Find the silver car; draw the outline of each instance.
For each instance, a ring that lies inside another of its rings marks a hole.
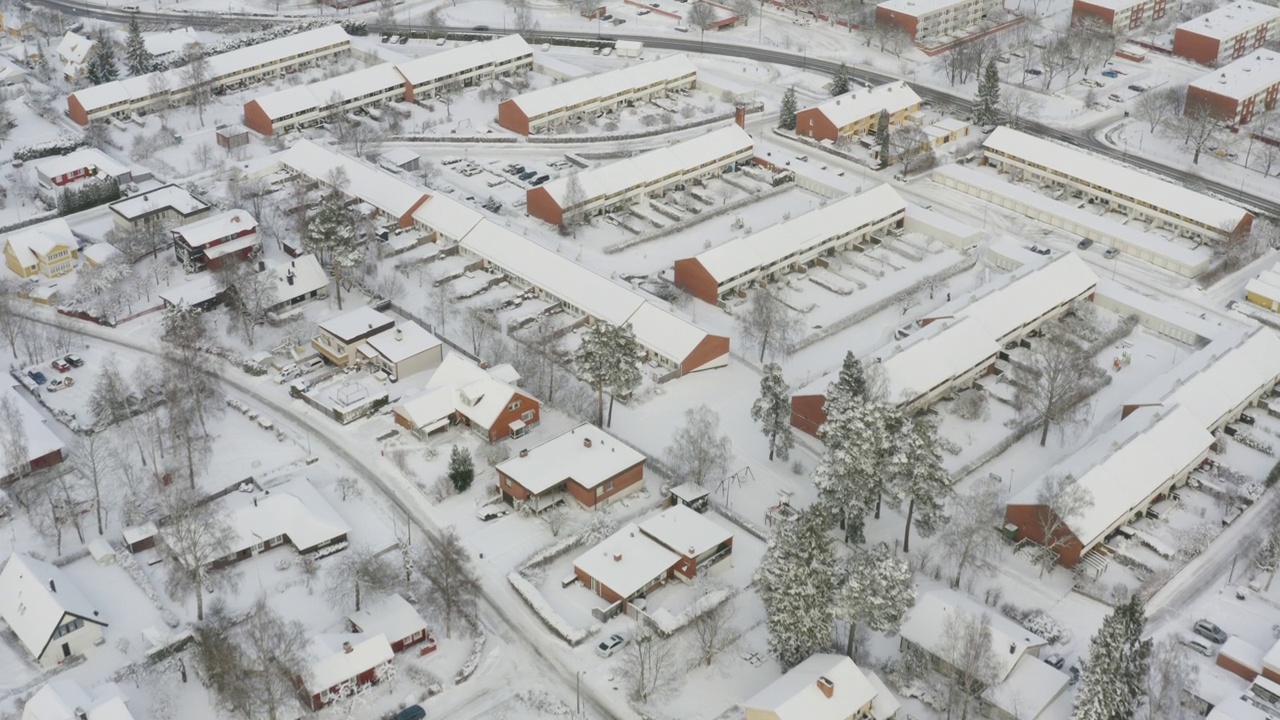
[[[1206,657],[1213,657],[1214,651],[1209,645],[1198,639],[1184,636],[1179,639],[1181,643],[1192,650]]]
[[[1214,623],[1206,619],[1200,619],[1193,625],[1193,632],[1197,635],[1210,641],[1217,644],[1225,643],[1228,638],[1227,633]]]

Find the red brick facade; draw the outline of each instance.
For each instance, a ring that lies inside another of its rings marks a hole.
[[[1216,658],[1216,665],[1236,675],[1249,682],[1251,682],[1257,678],[1258,674],[1258,670],[1247,666],[1224,653],[1220,652]]]
[[[876,24],[892,24],[901,27],[913,41],[916,39],[916,31],[919,20],[917,17],[890,10],[883,7],[876,7]]]
[[[802,109],[796,116],[796,130],[797,134],[809,137],[820,141],[825,140],[835,141],[839,139],[839,130],[835,125],[819,107]]]
[[[1236,127],[1248,123],[1256,114],[1274,108],[1280,100],[1280,81],[1266,89],[1261,107],[1256,103],[1256,95],[1247,98],[1242,102],[1232,97],[1215,93],[1205,88],[1188,85],[1186,100],[1184,104],[1184,113],[1192,113],[1197,108],[1206,105],[1212,108],[1214,115],[1224,120],[1229,126]]]
[[[674,282],[676,286],[693,296],[710,304],[717,304],[719,300],[719,287],[717,282],[703,266],[697,258],[676,259],[674,266]]]
[[[526,202],[526,211],[531,216],[553,225],[558,226],[563,223],[563,210],[545,187],[539,186],[527,191]]]
[[[567,492],[583,507],[592,508],[634,488],[644,480],[644,461],[615,475],[599,485],[600,492],[586,488],[571,478],[546,492]],[[527,501],[531,495],[529,491],[507,475],[499,471],[498,476],[499,488],[505,501],[510,503]]]
[[[1045,544],[1043,512],[1052,512],[1044,505],[1011,505],[1006,506],[1005,523],[1017,524],[1018,529],[1015,539],[1019,541],[1028,539],[1041,545]],[[1083,545],[1064,524],[1058,523],[1053,533],[1058,544],[1054,549],[1059,555],[1059,564],[1067,568],[1074,568],[1079,562],[1083,552]]]
[[[796,395],[791,398],[791,425],[796,428],[817,438],[819,429],[826,420],[824,408],[825,402],[825,396],[821,394],[813,395]]]
[[[256,99],[245,104],[243,109],[244,121],[245,126],[257,132],[266,136],[272,135],[273,131],[273,124],[271,119],[261,107]]]
[[[728,337],[713,335],[708,334],[681,363],[680,367],[682,375],[693,372],[707,363],[727,355],[730,349],[730,342]]]
[[[498,122],[500,126],[522,135],[529,135],[529,119],[513,100],[506,100],[499,105],[498,112]]]

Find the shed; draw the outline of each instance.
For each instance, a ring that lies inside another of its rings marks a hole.
[[[248,144],[250,140],[249,129],[240,123],[219,125],[216,129],[216,141],[219,146],[229,150],[234,148],[243,146]]]
[[[693,482],[688,482],[675,487],[670,490],[673,505],[683,505],[700,513],[704,512],[708,509],[710,501],[709,491]]]
[[[87,548],[90,554],[97,563],[104,566],[114,564],[116,561],[115,553],[109,542],[102,538],[96,538],[87,543]]]
[[[151,521],[142,525],[123,528],[122,533],[126,548],[132,553],[137,553],[155,547],[155,539],[158,532],[157,525]]]

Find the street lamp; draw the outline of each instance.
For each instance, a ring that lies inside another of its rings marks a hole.
[[[577,713],[580,715],[582,711],[580,692],[580,680],[581,676],[585,671],[580,670],[576,672],[575,679],[576,679],[575,686]]]

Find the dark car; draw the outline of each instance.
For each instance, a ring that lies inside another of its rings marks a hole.
[[[544,174],[529,182],[532,185],[537,186],[542,184],[546,182],[550,179],[550,175]]]
[[[1026,70],[1026,74],[1034,76],[1039,76],[1043,74],[1041,70],[1035,68],[1031,68]]]
[[[426,714],[424,709],[419,705],[412,705],[397,713],[392,720],[422,720]]]
[[[1132,84],[1128,86],[1128,89],[1134,92],[1139,93],[1145,92],[1147,89],[1146,87],[1138,84]]]
[[[613,19],[613,15],[611,14],[606,14],[600,17],[601,21],[609,21]]]
[[[1080,676],[1080,669],[1076,666],[1072,666],[1068,669],[1069,679],[1069,684],[1074,685],[1078,683]]]
[[[1100,73],[1104,76],[1111,78],[1118,78],[1120,73],[1117,70],[1105,70]]]
[[[35,370],[30,370],[27,374],[30,379],[39,385],[43,385],[48,381],[45,375],[39,371]]]
[[[477,517],[482,521],[486,522],[506,516],[510,513],[510,508],[504,504],[495,504],[493,505],[487,505],[482,507],[477,510]]]
[[[473,31],[480,32],[486,32],[490,30],[490,27],[486,25],[478,25],[473,27]]]
[[[1077,245],[1078,249],[1084,250],[1089,248],[1093,244],[1093,240],[1088,238],[1084,238]]]
[[[518,176],[520,180],[524,181],[528,181],[535,177],[538,174],[536,170],[529,171],[523,172]]]
[[[84,366],[85,362],[75,354],[70,354],[63,358],[71,367],[79,368]]]
[[[410,40],[409,36],[402,36],[399,40],[399,44],[402,45],[406,44]]]
[[[1065,659],[1060,653],[1053,653],[1044,658],[1044,662],[1057,669],[1062,669],[1065,664]]]
[[[509,173],[518,176],[526,171],[523,165],[514,165],[509,171]]]

